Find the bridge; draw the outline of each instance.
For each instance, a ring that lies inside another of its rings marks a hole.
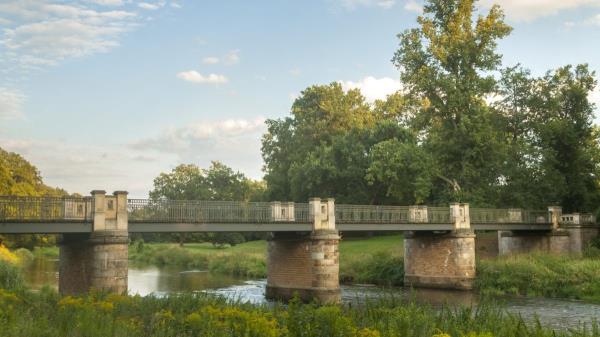
[[[268,248],[267,297],[288,299],[296,293],[306,300],[315,298],[324,302],[339,301],[339,233],[355,231],[404,231],[405,284],[417,287],[438,287],[470,290],[475,276],[475,231],[498,231],[499,254],[508,254],[539,250],[558,254],[581,253],[584,246],[599,233],[592,214],[563,214],[560,206],[551,206],[544,210],[470,208],[468,204],[454,203],[446,207],[354,205],[336,204],[333,199],[312,198],[308,203],[278,202],[188,201],[141,199],[127,199],[127,192],[118,191],[109,196],[103,191],[97,190],[85,197],[0,197],[0,234],[61,234],[60,249],[59,289],[64,295],[85,292],[92,288],[120,292],[127,291],[128,233],[237,232],[273,232]]]

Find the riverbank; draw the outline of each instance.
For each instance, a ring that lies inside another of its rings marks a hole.
[[[235,276],[253,278],[266,278],[267,241],[249,241],[232,247],[222,248],[217,248],[208,243],[194,244],[186,244],[183,248],[176,244],[145,244],[133,243],[130,252],[130,260],[133,264],[164,266],[174,265],[194,269],[202,269],[217,273],[222,273]],[[339,246],[340,254],[340,280],[345,283],[371,283],[381,285],[397,286],[402,285],[404,272],[403,263],[403,241],[401,235],[391,235],[366,238],[349,238],[342,241]]]
[[[187,294],[158,297],[125,296],[94,293],[79,297],[60,297],[55,291],[44,289],[35,293],[24,290],[14,291],[0,289],[0,337],[41,336],[49,337],[68,336],[104,337],[109,336],[147,337],[160,336],[192,336],[305,337],[390,337],[394,336],[471,337],[513,336],[532,337],[559,336],[600,337],[600,327],[592,325],[554,331],[535,321],[526,321],[519,315],[509,314],[494,303],[480,304],[477,309],[468,307],[452,307],[434,308],[390,295],[382,299],[366,301],[361,305],[340,305],[318,306],[293,302],[286,306],[277,304],[263,305],[245,304],[206,294]]]
[[[486,295],[502,295],[559,298],[584,300],[589,302],[600,303],[600,252],[591,250],[583,257],[553,256],[538,253],[505,257],[493,257],[489,255],[479,254],[482,249],[478,246],[478,255],[485,256],[477,259],[477,278],[475,286],[478,293]],[[189,269],[208,270],[213,273],[229,275],[246,278],[266,278],[266,259],[267,243],[263,241],[253,241],[231,247],[217,248],[208,243],[196,244],[186,244],[183,248],[176,244],[147,244],[133,243],[130,247],[130,261],[134,265],[176,266]],[[403,242],[401,234],[366,238],[347,238],[340,242],[340,280],[342,284],[365,283],[389,286],[402,286],[404,273],[403,258]],[[35,251],[33,255],[51,257],[58,252],[56,248],[42,248]]]
[[[539,254],[532,254],[513,256],[478,261],[476,285],[479,292],[486,295],[511,295],[537,297],[564,298],[583,300],[590,302],[600,303],[600,258],[557,256]]]

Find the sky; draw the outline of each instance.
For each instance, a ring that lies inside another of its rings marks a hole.
[[[416,18],[422,11],[422,2],[415,0],[202,1],[191,0],[0,0],[0,148],[21,154],[39,169],[46,184],[85,194],[94,189],[127,190],[134,197],[146,197],[156,176],[182,163],[193,163],[206,168],[212,160],[218,160],[254,179],[263,177],[260,140],[266,129],[264,120],[288,116],[293,99],[308,86],[340,81],[345,89],[358,88],[369,101],[381,98],[401,88],[398,71],[390,61],[398,45],[396,34],[416,26]],[[514,33],[499,43],[505,67],[520,63],[537,75],[566,64],[589,63],[592,70],[600,71],[600,0],[480,0],[479,5],[483,12],[495,3],[502,6]],[[600,104],[600,93],[597,89],[591,99]]]

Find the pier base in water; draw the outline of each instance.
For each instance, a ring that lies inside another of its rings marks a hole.
[[[296,296],[305,301],[315,300],[321,303],[336,303],[340,301],[339,272],[339,253],[338,248],[340,237],[337,231],[316,231],[310,234],[294,233],[274,233],[274,237],[269,241],[268,250],[268,271],[266,291],[266,297],[270,299],[277,299],[286,301]]]
[[[413,232],[405,234],[404,245],[404,265],[405,271],[404,282],[406,286],[432,288],[438,288],[467,290],[472,288],[476,273],[475,262],[475,236],[472,231],[466,230],[464,231],[455,231],[448,233],[424,232]]]
[[[99,231],[88,234],[64,234],[60,242],[59,265],[59,292],[64,295],[83,294],[93,289],[118,293],[127,293],[128,269],[128,233],[124,231]]]

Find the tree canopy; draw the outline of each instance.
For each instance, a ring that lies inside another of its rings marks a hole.
[[[592,124],[595,107],[588,98],[596,86],[595,73],[585,65],[566,65],[537,78],[519,64],[503,68],[502,57],[497,49],[498,41],[510,34],[512,28],[505,23],[502,8],[494,6],[486,12],[476,7],[474,0],[427,0],[416,27],[398,34],[399,46],[391,61],[398,68],[403,89],[381,100],[370,103],[356,90],[345,91],[339,83],[312,86],[304,90],[293,104],[289,118],[267,120],[268,131],[263,137],[262,148],[268,199],[304,201],[311,197],[333,197],[344,203],[399,204],[443,204],[456,201],[469,202],[476,206],[542,208],[552,204],[561,204],[566,211],[595,211],[600,197],[599,181],[600,153],[598,128]]]

